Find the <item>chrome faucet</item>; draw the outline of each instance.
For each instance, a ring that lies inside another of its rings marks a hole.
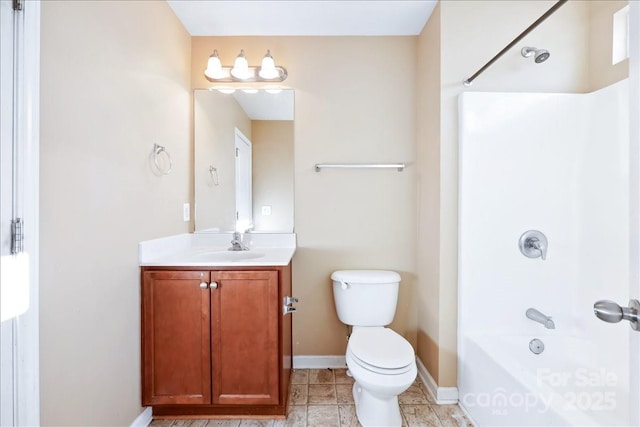
[[[529,308],[526,312],[526,317],[545,326],[545,328],[550,329],[555,329],[555,325],[551,317],[545,315],[539,311],[533,308]]]
[[[239,232],[234,232],[233,234],[233,238],[231,242],[231,247],[227,249],[230,251],[248,251],[249,247],[243,243],[243,237],[241,233]]]

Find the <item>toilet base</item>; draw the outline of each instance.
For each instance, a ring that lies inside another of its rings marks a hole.
[[[383,427],[402,427],[402,418],[400,412],[397,396],[385,399],[381,399],[362,388],[356,380],[353,386],[353,394],[356,410],[356,414],[360,424],[364,427],[372,427],[376,426]]]

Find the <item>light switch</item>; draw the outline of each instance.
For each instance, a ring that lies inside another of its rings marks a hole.
[[[261,213],[262,211],[262,215],[267,216],[271,215],[271,206],[262,206]]]
[[[183,206],[183,221],[186,222],[190,221],[190,203],[184,203]]]

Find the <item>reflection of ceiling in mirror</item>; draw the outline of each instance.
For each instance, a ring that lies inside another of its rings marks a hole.
[[[243,109],[251,120],[294,120],[294,90],[283,90],[278,93],[269,93],[265,91],[259,91],[256,93],[247,93],[241,90],[234,92],[233,96]]]

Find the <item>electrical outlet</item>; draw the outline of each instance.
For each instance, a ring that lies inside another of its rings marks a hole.
[[[186,222],[190,221],[190,203],[184,203],[183,206],[183,221]]]
[[[261,211],[262,215],[267,216],[271,215],[271,206],[262,206]]]

